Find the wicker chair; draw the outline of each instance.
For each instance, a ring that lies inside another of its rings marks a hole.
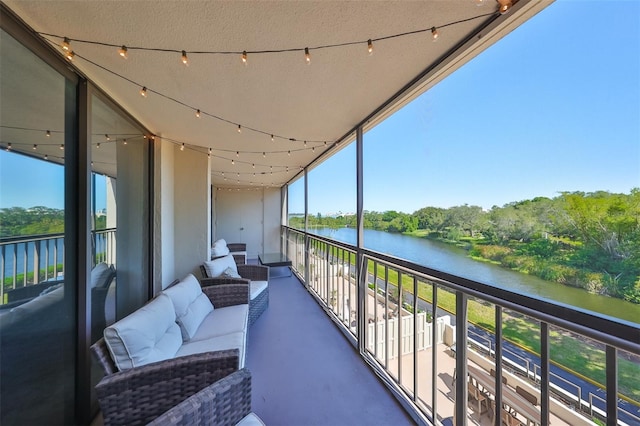
[[[238,273],[242,278],[218,277],[208,277],[207,271],[204,265],[200,265],[201,273],[203,277],[200,282],[202,287],[213,286],[224,284],[247,284],[251,287],[251,281],[269,281],[269,267],[260,265],[245,265],[237,265]],[[249,301],[249,323],[251,326],[266,309],[269,303],[269,291],[268,286],[265,289]]]
[[[92,353],[105,372],[105,376],[95,387],[99,403],[102,410],[105,425],[131,425],[146,424],[202,389],[238,370],[240,362],[240,357],[238,349],[209,352],[179,357],[148,364],[122,371],[118,371],[103,337],[91,346]],[[224,285],[203,288],[202,291],[220,308],[241,303],[247,303],[248,293],[246,286]]]
[[[189,426],[204,426],[235,425],[246,417],[252,417],[253,424],[264,424],[255,414],[251,413],[251,373],[246,369],[242,369],[227,376],[210,385],[181,402],[149,423],[154,426],[174,425]]]
[[[247,256],[246,247],[246,243],[227,243],[227,247],[232,255],[237,265],[241,265],[246,264]]]

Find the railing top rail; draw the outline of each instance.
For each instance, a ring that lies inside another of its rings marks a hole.
[[[60,238],[64,238],[65,233],[52,233],[50,234],[40,234],[24,235],[12,237],[4,237],[0,238],[0,245],[20,243]],[[97,234],[103,233],[112,232],[117,230],[117,228],[108,228],[91,231]]]
[[[386,254],[367,249],[363,249],[364,256],[370,259],[390,264],[395,268],[421,277],[452,289],[506,308],[511,309],[545,322],[553,324],[627,351],[640,355],[640,325],[623,320],[538,297],[528,295],[486,284],[437,270]],[[311,238],[321,240],[349,250],[356,251],[355,246],[333,240],[310,233],[305,233]],[[303,234],[305,231],[283,226],[288,230]]]

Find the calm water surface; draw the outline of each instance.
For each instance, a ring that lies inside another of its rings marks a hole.
[[[366,229],[364,233],[364,244],[366,248],[398,257],[438,270],[523,294],[533,295],[640,324],[640,306],[623,300],[590,293],[583,290],[544,280],[537,277],[513,271],[488,263],[476,261],[468,257],[465,250],[440,242],[393,233]],[[354,245],[356,240],[356,230],[351,228],[315,228],[310,232]]]

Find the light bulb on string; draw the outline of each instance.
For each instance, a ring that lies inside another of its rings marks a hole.
[[[432,39],[434,42],[438,39],[439,35],[439,34],[435,26],[431,28]]]
[[[202,117],[201,116],[201,111],[198,109],[197,108],[195,115],[198,118]]]
[[[292,155],[291,154],[291,151],[290,150],[287,152],[288,156]]]
[[[312,147],[312,152],[315,152],[315,147],[316,146]]]
[[[96,145],[96,148],[99,149],[100,148],[100,144],[99,141]]]
[[[247,66],[247,53],[248,52],[244,51],[243,50],[241,58],[243,65]]]
[[[307,142],[305,139],[304,144],[305,148],[307,146]]]
[[[242,132],[242,128],[240,124],[238,124],[237,128],[237,132],[240,133]]]
[[[271,142],[275,141],[274,140],[274,136],[275,135],[271,134]]]
[[[253,163],[252,166],[253,169],[255,169],[255,163]]]
[[[48,160],[48,156],[46,153],[44,156],[44,160]]]
[[[51,135],[51,134],[50,130],[46,130],[46,137],[50,137]]]
[[[263,152],[262,155],[264,159],[266,156],[266,152]]]
[[[185,147],[185,145],[186,144],[182,143],[180,149],[182,151],[184,151]]]
[[[367,42],[368,48],[368,54],[371,55],[372,55],[373,51],[373,44],[371,39],[370,38]]]
[[[76,54],[72,51],[68,51],[65,56],[67,60],[72,61],[75,55]]]
[[[119,54],[122,58],[127,59],[128,57],[128,50],[126,46],[122,45],[120,49],[118,51]]]
[[[127,145],[128,143],[126,138],[124,139],[123,140],[123,145]]]
[[[70,51],[70,41],[66,36],[65,38],[64,36],[63,41],[61,44],[62,49],[66,51]]]
[[[212,148],[209,148],[208,153],[208,157],[211,157],[212,152]]]
[[[13,144],[9,143],[8,142],[6,150],[8,151],[12,149],[12,145]]]
[[[110,136],[107,134],[105,134],[105,139],[108,141],[110,141]]]
[[[236,151],[236,157],[239,157],[239,151]]]
[[[59,148],[60,150],[64,150],[64,144],[61,144]]]
[[[512,1],[508,0],[499,0],[500,5],[499,12],[501,14],[503,14],[510,10],[510,9],[512,6]]]
[[[32,149],[35,151],[36,149],[37,151],[37,144],[34,144]]]
[[[147,88],[143,86],[140,91],[140,95],[143,97],[147,97]]]
[[[186,66],[190,65],[189,64],[189,62],[186,51],[184,50],[182,50],[181,59],[182,63]]]
[[[305,60],[307,64],[310,64],[311,59],[310,56],[309,48],[307,47],[305,47]]]
[[[232,165],[235,165],[235,161],[233,158],[231,161]]]

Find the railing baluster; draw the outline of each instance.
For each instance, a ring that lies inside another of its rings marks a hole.
[[[37,284],[39,282],[40,260],[40,245],[41,241],[40,240],[36,240],[35,242],[34,240],[34,247],[33,270],[33,284]]]
[[[26,242],[22,244],[23,248],[23,263],[22,261],[23,267],[23,286],[27,286],[27,282],[28,262],[28,243]]]
[[[606,421],[608,426],[613,426],[617,425],[618,419],[618,384],[617,380],[618,374],[618,369],[617,350],[614,346],[606,345],[606,352],[606,408],[607,417]]]

